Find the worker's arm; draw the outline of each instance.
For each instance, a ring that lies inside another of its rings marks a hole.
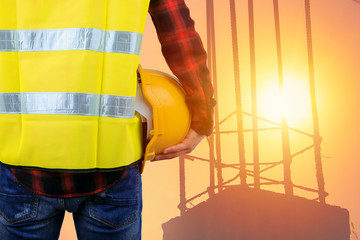
[[[186,102],[191,113],[192,118],[190,131],[184,140],[179,144],[167,148],[160,154],[156,156],[155,161],[177,157],[191,152],[200,142],[206,136],[212,134],[213,122],[213,108],[215,104],[213,97],[213,89],[210,78],[210,74],[206,64],[206,53],[199,35],[196,31],[194,25],[194,21],[191,19],[189,10],[184,1],[185,0],[151,0],[149,12],[156,28],[159,40],[161,44],[162,52],[169,66],[173,73],[181,82],[186,93]]]
[[[184,140],[180,143],[176,145],[166,148],[163,152],[163,153],[156,155],[155,159],[153,161],[168,159],[174,158],[192,152],[194,149],[201,141],[205,136],[206,135],[201,135],[192,129],[190,129],[187,135]]]
[[[195,31],[195,22],[191,19],[189,10],[184,1],[185,0],[151,0],[149,12],[155,25],[163,54],[169,67],[173,73],[180,81],[186,93],[186,102],[192,115],[191,128],[199,135],[209,135],[212,133],[213,121],[213,108],[215,104],[213,97],[213,88],[211,82],[209,70],[206,64],[207,57],[201,40],[199,34]]]

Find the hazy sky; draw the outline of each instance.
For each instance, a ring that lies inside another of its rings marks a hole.
[[[359,80],[360,72],[360,4],[353,0],[311,0],[311,6],[316,89],[320,124],[320,133],[323,139],[322,145],[323,165],[325,180],[325,190],[329,193],[328,204],[344,207],[350,211],[351,219],[360,230],[360,194],[357,189],[360,161],[360,126],[360,85]],[[290,126],[308,132],[312,131],[311,119],[308,97],[303,95],[308,93],[308,81],[304,5],[302,0],[279,0],[280,10],[281,33],[285,80],[289,82],[289,93],[293,96],[288,117]],[[161,240],[162,233],[161,224],[178,215],[177,205],[179,202],[178,159],[169,161],[147,164],[143,177],[144,184],[144,207],[143,218],[144,240]],[[273,100],[277,76],[276,54],[272,2],[271,0],[254,0],[255,14],[256,62],[257,63],[259,114],[264,117],[276,121],[278,116],[275,107],[270,104]],[[216,41],[218,58],[219,104],[220,118],[223,118],[233,111],[235,106],[233,84],[229,6],[228,1],[215,0]],[[249,49],[247,13],[247,0],[237,0],[238,23],[242,96],[245,111],[251,112],[249,73]],[[156,35],[150,19],[148,19],[145,31],[140,61],[144,68],[150,68],[170,72],[162,58]],[[291,166],[296,184],[316,186],[315,180],[307,180],[315,176],[311,150]],[[206,31],[205,0],[186,0],[197,28],[206,48]],[[208,176],[200,171],[192,171],[190,163],[186,182],[190,186],[187,193],[190,196],[203,190],[207,187]],[[278,152],[271,152],[273,143],[270,136],[263,136],[263,147],[260,153],[260,161],[265,155],[277,158]],[[224,158],[237,158],[237,149],[232,148],[230,136],[224,136],[222,139],[229,147],[224,146]],[[293,135],[291,143],[292,152],[299,150],[310,141]],[[74,234],[67,219],[62,234],[63,239]],[[207,155],[207,145],[205,140],[194,154]],[[250,151],[246,151],[247,160],[251,162],[251,134],[246,136],[247,145]],[[235,121],[230,121],[223,129],[235,128]],[[281,171],[275,172],[273,177],[281,179]],[[245,126],[249,126],[249,119],[245,117]],[[208,169],[200,164],[195,167],[203,166],[204,172]]]

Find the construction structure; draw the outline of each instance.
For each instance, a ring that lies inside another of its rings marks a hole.
[[[238,39],[236,1],[229,0],[232,43],[233,51],[234,86],[236,102],[236,109],[224,118],[220,119],[219,114],[219,104],[214,108],[215,125],[213,134],[207,139],[209,152],[208,158],[191,155],[180,156],[180,202],[179,206],[180,216],[171,220],[163,225],[164,233],[164,240],[177,239],[282,239],[312,239],[341,240],[350,239],[349,215],[348,210],[326,204],[326,198],[328,194],[325,190],[325,184],[322,166],[321,143],[315,88],[314,66],[310,6],[310,0],[305,0],[304,9],[305,16],[307,55],[312,122],[312,133],[293,128],[288,125],[286,114],[282,114],[280,123],[259,116],[257,100],[258,99],[255,52],[254,0],[247,0],[250,59],[251,105],[251,113],[245,112],[242,104]],[[214,0],[206,0],[208,65],[213,79],[214,95],[217,101],[221,101],[218,96],[218,83],[214,7]],[[209,180],[208,187],[202,191],[192,196],[187,195],[187,162],[207,162],[209,171]],[[294,182],[292,178],[292,164],[296,157],[313,150],[312,158],[315,168],[315,176],[308,176],[316,179],[316,186],[304,186],[300,183]],[[282,158],[268,161],[260,159],[259,133],[265,131],[277,131],[281,136]],[[279,6],[279,0],[273,0],[273,14],[274,18],[278,82],[279,91],[284,91],[284,76],[281,37]],[[234,162],[224,161],[223,152],[224,145],[221,137],[225,134],[235,134],[237,141],[237,149],[233,149],[232,153]],[[295,152],[291,153],[291,132],[311,139],[311,145],[306,146]],[[252,142],[252,161],[246,160],[245,134],[251,134]],[[283,175],[281,180],[263,175],[274,168],[281,168]],[[222,125],[236,117],[236,125],[235,130],[223,130]],[[267,191],[264,186],[282,186],[283,192]],[[251,129],[244,129],[244,117],[251,119]],[[226,180],[224,172],[230,169],[233,176]],[[258,123],[266,123],[268,127],[260,127]],[[293,193],[300,189],[304,195]]]

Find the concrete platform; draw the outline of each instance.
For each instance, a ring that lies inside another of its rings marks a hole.
[[[204,202],[199,204],[184,214],[183,216],[174,218],[162,225],[164,233],[163,240],[234,240],[238,239],[245,240],[350,240],[349,212],[345,209],[335,206],[325,204],[299,197],[286,196],[282,194],[239,186],[227,189]]]

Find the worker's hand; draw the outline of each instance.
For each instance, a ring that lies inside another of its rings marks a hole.
[[[182,155],[192,152],[194,148],[198,145],[205,136],[206,135],[200,135],[195,131],[192,129],[190,129],[187,135],[183,141],[177,145],[171,146],[167,148],[161,153],[155,156],[155,159],[151,161],[155,161],[169,159],[181,156]]]

